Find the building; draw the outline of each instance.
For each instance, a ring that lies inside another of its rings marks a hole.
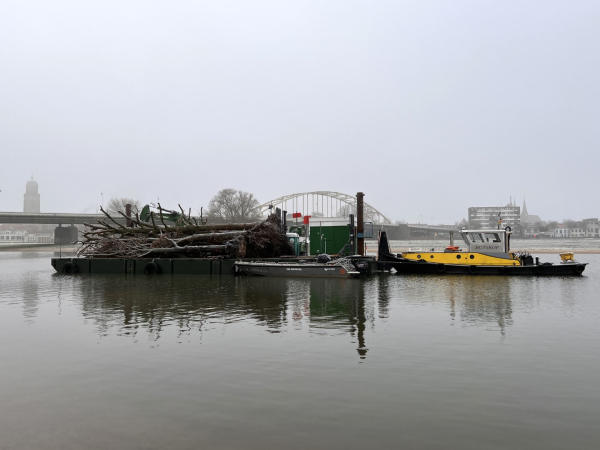
[[[581,221],[559,224],[556,229],[553,230],[553,237],[572,238],[600,238],[600,227],[598,218],[589,218]]]
[[[24,195],[24,207],[23,212],[28,213],[40,213],[40,195],[38,192],[38,182],[34,181],[32,176],[31,180],[26,183],[26,191]]]
[[[54,237],[53,233],[49,233],[51,234],[27,234],[25,237],[25,242],[28,243],[42,243],[53,244],[54,242]]]
[[[562,238],[566,238],[570,237],[570,229],[566,227],[567,226],[563,224],[559,224],[554,230],[554,237]]]
[[[584,225],[586,230],[585,237],[589,237],[596,238],[600,237],[600,230],[598,218],[591,218],[589,219],[585,219],[582,221]]]
[[[540,227],[532,224],[530,223],[525,223],[527,224],[522,224],[522,237],[528,238],[531,237],[539,237],[540,233]]]
[[[533,215],[529,214],[527,210],[526,202],[524,199],[523,204],[523,206],[521,212],[521,223],[524,227],[527,225],[534,225],[542,222],[541,218],[537,215]]]
[[[584,223],[581,221],[577,221],[574,227],[569,228],[569,237],[574,238],[582,238],[586,237],[586,229]]]
[[[11,228],[7,230],[0,230],[0,243],[18,243],[25,242],[26,234],[28,234],[24,231],[18,231]]]
[[[521,222],[521,207],[510,204],[505,206],[491,207],[470,207],[468,210],[469,229],[497,229],[499,220],[500,218],[502,221],[502,227],[508,226],[513,227],[519,226]]]

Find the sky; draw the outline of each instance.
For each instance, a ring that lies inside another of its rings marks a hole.
[[[333,1],[59,1],[4,1],[0,3],[0,211],[22,211],[25,184],[33,175],[40,187],[42,212],[93,212],[111,197],[133,197],[144,203],[159,201],[166,207],[204,208],[220,189],[233,188],[253,193],[261,203],[288,194],[314,191],[365,192],[365,201],[395,221],[453,223],[467,216],[468,206],[497,206],[526,199],[528,211],[546,220],[578,219],[600,216],[600,2],[594,1]]]

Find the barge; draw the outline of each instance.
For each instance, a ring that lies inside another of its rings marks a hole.
[[[51,259],[51,264],[58,274],[70,275],[77,274],[114,274],[147,275],[228,275],[242,274],[239,267],[275,265],[280,268],[288,268],[301,267],[305,269],[312,267],[322,267],[326,265],[315,262],[314,257],[276,258],[266,258],[259,261],[247,259],[182,258],[153,258],[126,259],[118,258],[95,258],[59,257]],[[363,257],[350,270],[343,268],[348,272],[360,271],[360,275],[369,275],[376,269],[376,264],[373,258]],[[338,275],[349,276],[357,276],[352,273],[340,274],[338,266],[327,266],[338,269]],[[287,271],[291,273],[300,271]],[[234,267],[238,264],[238,270]]]

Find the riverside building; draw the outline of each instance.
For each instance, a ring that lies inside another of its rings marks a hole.
[[[583,222],[586,232],[585,237],[589,237],[596,238],[600,237],[600,227],[598,218],[591,218],[587,219],[584,219]]]
[[[11,228],[7,230],[0,230],[0,242],[7,243],[20,243],[25,242],[26,235],[27,233],[23,231],[15,230]]]
[[[502,220],[502,229],[506,226],[515,227],[521,224],[521,207],[510,204],[505,206],[489,207],[470,207],[468,210],[469,229],[497,229],[499,218]]]

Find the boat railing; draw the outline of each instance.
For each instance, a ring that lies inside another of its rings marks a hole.
[[[332,260],[329,264],[341,265],[346,271],[347,272],[352,272],[356,270],[353,263],[352,262],[349,258],[339,258],[335,260]]]

